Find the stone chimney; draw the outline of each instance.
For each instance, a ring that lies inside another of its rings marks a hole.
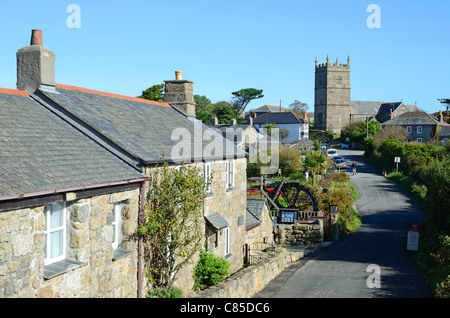
[[[443,110],[440,110],[439,117],[439,122],[443,123],[444,121],[444,117],[442,111]]]
[[[237,122],[238,121],[234,118],[233,117],[230,123],[232,126],[236,126]]]
[[[55,86],[55,56],[53,52],[47,48],[43,46],[42,35],[42,30],[32,30],[30,45],[19,50],[16,55],[17,57],[17,88],[20,90],[24,90],[31,95],[33,93],[43,85],[50,86]]]
[[[195,117],[195,105],[193,93],[193,84],[194,82],[182,79],[182,71],[175,71],[176,79],[172,80],[165,81],[165,90],[164,101],[184,114],[189,117]]]
[[[218,120],[217,116],[213,116],[215,117],[212,119],[212,124],[214,125],[218,125]]]

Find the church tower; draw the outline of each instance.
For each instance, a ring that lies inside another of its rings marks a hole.
[[[331,64],[327,55],[327,62],[323,64],[318,64],[316,57],[315,68],[315,90],[314,113],[314,121],[315,129],[330,131],[336,134],[340,134],[343,127],[350,123],[351,106],[350,97],[350,57],[347,64],[339,64],[336,58],[335,64]]]

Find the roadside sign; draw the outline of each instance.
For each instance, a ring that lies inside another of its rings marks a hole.
[[[407,250],[414,251],[418,251],[419,236],[419,232],[413,231],[409,231],[408,233],[407,246]]]
[[[395,161],[396,165],[396,170],[398,173],[398,165],[400,162],[400,157],[395,157],[394,163]]]
[[[409,229],[407,243],[407,250],[418,251],[419,235],[419,229],[420,229],[418,224],[410,224]]]

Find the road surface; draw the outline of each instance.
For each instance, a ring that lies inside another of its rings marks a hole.
[[[381,297],[392,298],[419,298],[430,297],[425,281],[416,267],[411,257],[410,252],[406,250],[407,234],[410,224],[419,222],[423,217],[423,211],[406,195],[401,191],[399,187],[384,178],[379,171],[361,161],[362,151],[339,150],[339,155],[343,155],[349,167],[354,159],[358,165],[356,176],[351,176],[352,181],[359,193],[359,197],[356,203],[356,208],[362,215],[362,226],[346,238],[305,257],[290,266],[253,298],[377,298]],[[352,172],[350,167],[346,172]]]

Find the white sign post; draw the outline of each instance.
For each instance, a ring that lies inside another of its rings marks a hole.
[[[398,174],[398,164],[399,164],[401,159],[399,158],[401,157],[395,157],[394,163],[395,161],[396,165],[396,170]]]
[[[410,227],[408,234],[407,245],[407,250],[416,251],[418,251],[419,239],[419,229],[418,225],[414,224],[411,224]]]

